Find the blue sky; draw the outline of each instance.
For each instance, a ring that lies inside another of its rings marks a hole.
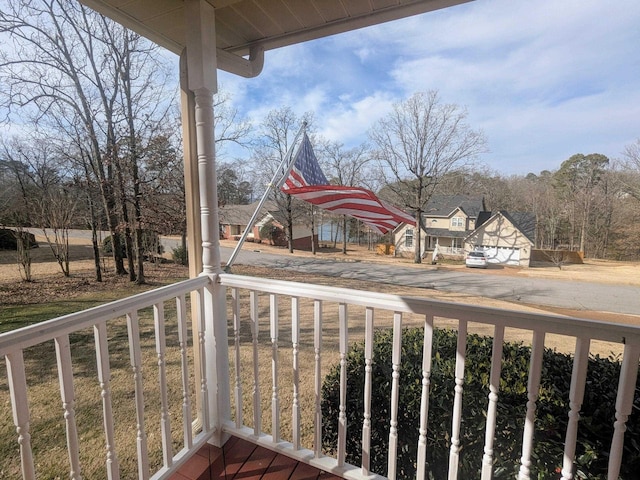
[[[395,102],[402,101],[418,91],[438,90],[444,103],[455,103],[468,109],[468,122],[473,128],[482,130],[487,138],[489,150],[480,160],[493,171],[506,175],[557,169],[561,163],[575,153],[602,153],[612,159],[619,158],[625,146],[640,138],[640,2],[636,0],[479,0],[470,3],[358,31],[267,52],[263,72],[255,79],[244,79],[221,72],[218,78],[221,90],[229,93],[236,108],[257,125],[271,109],[289,106],[299,115],[313,111],[317,133],[351,148],[366,141],[369,128],[389,111]]]

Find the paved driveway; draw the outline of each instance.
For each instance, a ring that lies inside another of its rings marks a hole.
[[[640,315],[640,288],[631,286],[611,285],[583,282],[527,278],[521,278],[504,275],[493,275],[483,272],[440,270],[373,263],[357,262],[345,262],[332,260],[272,254],[247,250],[242,250],[236,260],[235,264],[246,264],[334,276],[416,287],[427,287],[449,292],[459,292],[508,301],[573,309]],[[231,254],[232,249],[222,247],[222,258],[225,262]]]

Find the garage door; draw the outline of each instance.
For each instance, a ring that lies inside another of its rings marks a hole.
[[[487,246],[481,246],[490,263],[512,265],[520,265],[520,248]]]

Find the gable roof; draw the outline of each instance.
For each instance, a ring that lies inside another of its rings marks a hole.
[[[490,219],[492,215],[492,211],[481,211],[478,216],[475,225],[476,229],[486,222]]]
[[[515,212],[499,211],[506,218],[524,235],[533,243],[535,243],[536,225],[536,215],[529,212]]]
[[[500,215],[508,221],[533,244],[535,244],[536,220],[535,214],[527,212],[509,212],[502,210],[492,215],[491,212],[483,212],[482,219],[483,221],[477,225],[475,230],[464,238],[466,239],[470,237],[479,229],[490,223]],[[484,214],[489,214],[489,218],[484,218]]]
[[[234,205],[236,204],[221,206],[219,209],[219,220],[222,225],[240,225],[244,226],[248,225],[251,218],[259,203],[258,201],[248,205]],[[265,202],[259,214],[258,221],[265,216],[272,210],[276,208],[274,202]]]
[[[477,197],[465,195],[433,195],[429,200],[424,210],[423,215],[431,217],[447,217],[453,213],[457,208],[461,208],[469,217],[477,218],[479,213],[485,210],[484,199],[482,196]]]

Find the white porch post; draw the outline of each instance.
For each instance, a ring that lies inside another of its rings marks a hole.
[[[213,96],[217,90],[217,73],[214,8],[204,0],[185,0],[188,89],[194,93],[194,109],[200,207],[200,223],[202,239],[202,275],[210,276],[213,281],[210,287],[205,290],[204,297],[205,332],[206,370],[206,381],[209,394],[207,409],[209,413],[209,425],[204,426],[205,430],[215,430],[211,442],[220,447],[226,439],[222,437],[221,424],[230,417],[230,391],[225,298],[225,291],[216,281],[217,274],[221,272],[221,264],[219,237],[219,222],[217,200],[217,182],[215,157]]]

